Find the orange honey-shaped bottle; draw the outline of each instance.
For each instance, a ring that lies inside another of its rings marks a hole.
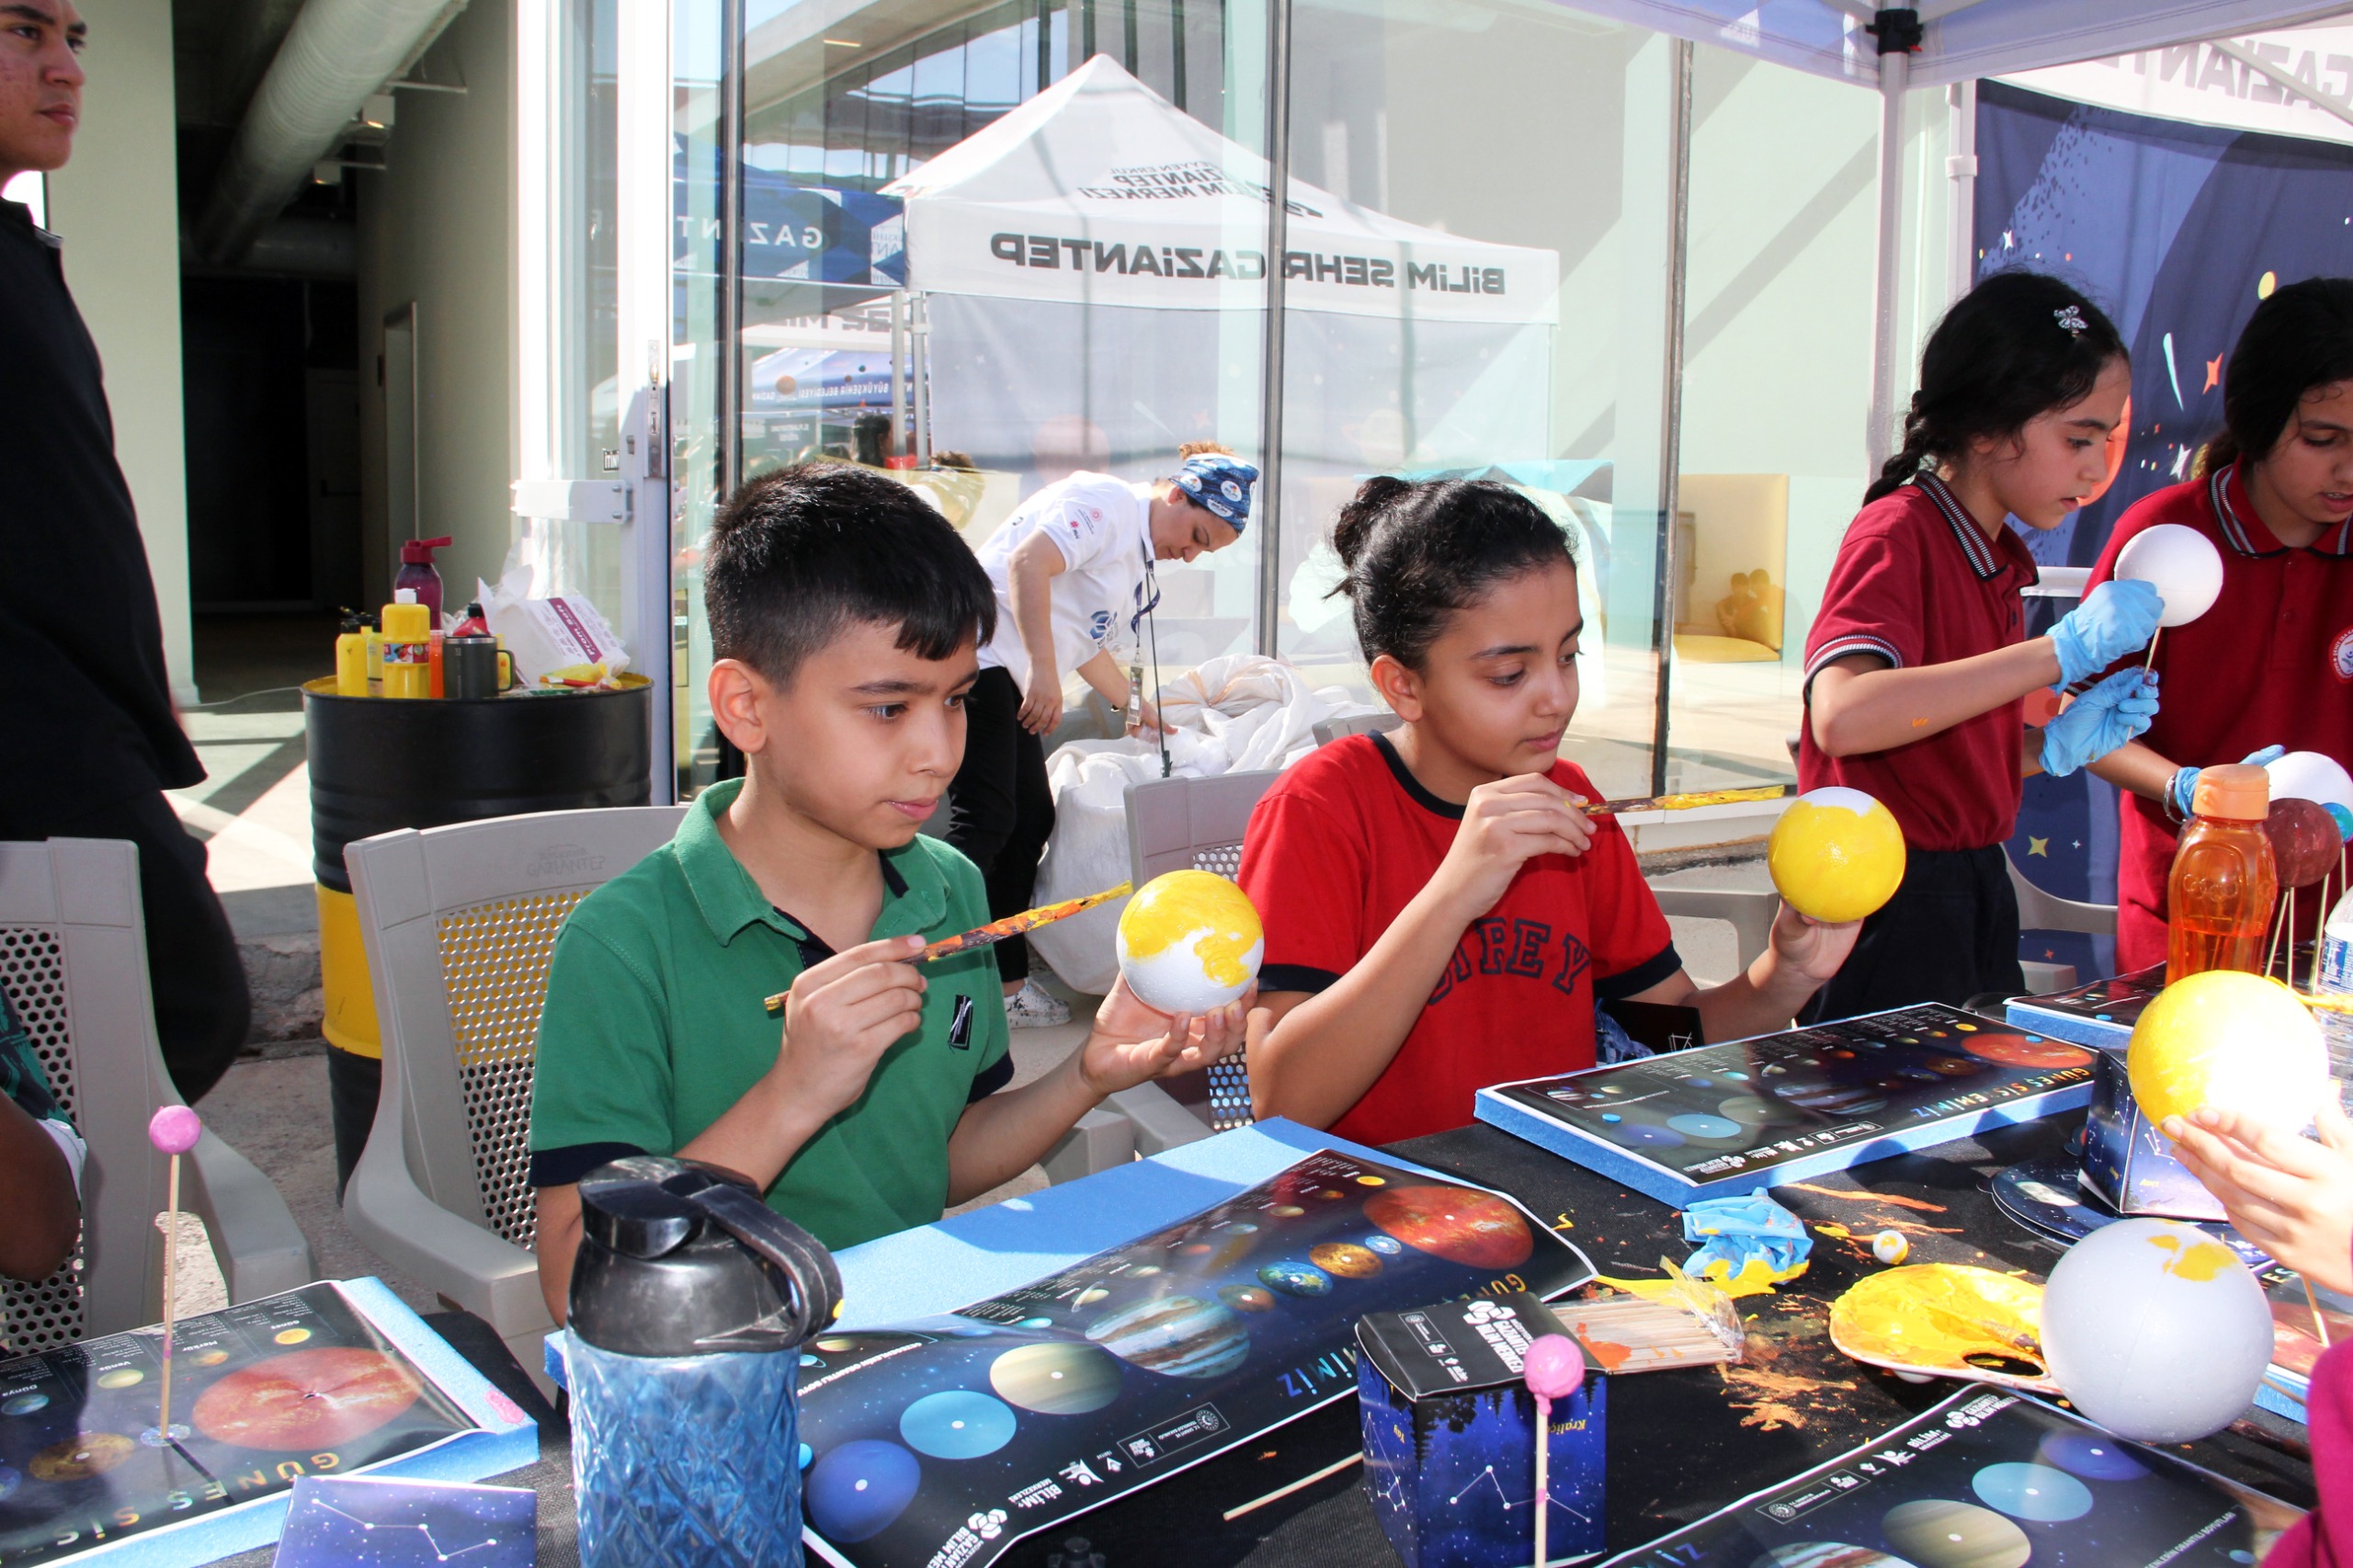
[[[2277,869],[2264,824],[2268,809],[2269,778],[2262,767],[2234,764],[2205,767],[2196,780],[2192,816],[2180,836],[2168,883],[2168,984],[2205,971],[2226,969],[2259,973],[2264,970],[2264,939],[2278,896]]]

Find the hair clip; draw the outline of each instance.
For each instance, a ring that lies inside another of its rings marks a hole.
[[[2054,316],[2058,324],[2072,335],[2079,335],[2088,330],[2088,324],[2082,317],[2078,307],[2071,305],[2054,312]]]

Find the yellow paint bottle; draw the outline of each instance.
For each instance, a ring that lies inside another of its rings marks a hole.
[[[335,647],[335,694],[347,697],[365,697],[369,695],[369,639],[358,615],[346,612]]]
[[[395,602],[383,608],[382,694],[388,699],[429,699],[431,676],[431,612],[428,607],[418,602],[414,589],[398,589]]]

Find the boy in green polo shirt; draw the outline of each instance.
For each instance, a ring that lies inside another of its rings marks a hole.
[[[580,1231],[576,1181],[603,1162],[633,1153],[673,1153],[742,1172],[765,1190],[767,1201],[835,1249],[928,1221],[1028,1168],[1108,1093],[1222,1058],[1242,1041],[1245,1002],[1199,1020],[1156,1015],[1116,986],[1083,1047],[1039,1080],[1014,1090],[995,964],[985,948],[919,967],[910,961],[928,941],[988,920],[983,879],[963,855],[917,832],[959,767],[964,739],[962,703],[995,617],[992,587],[963,540],[913,491],[879,473],[846,465],[814,463],[752,482],[721,511],[704,556],[705,595],[715,657],[708,686],[714,723],[745,756],[747,774],[700,794],[670,844],[580,903],[558,937],[538,1038],[531,1139],[540,1284],[560,1324]],[[780,1030],[763,1003],[790,983]]]

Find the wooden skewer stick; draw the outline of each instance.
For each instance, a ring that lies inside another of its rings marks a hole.
[[[2315,1335],[2325,1352],[2331,1347],[2331,1336],[2325,1316],[2319,1304],[2309,1278],[2304,1278],[2303,1283],[2304,1291],[2314,1320]]]
[[[169,1156],[166,1210],[162,1217],[165,1240],[163,1268],[161,1397],[157,1427],[142,1435],[142,1440],[154,1447],[166,1447],[189,1435],[188,1426],[173,1426],[170,1410],[176,1308],[175,1295],[180,1156],[196,1146],[203,1132],[198,1114],[183,1104],[160,1108],[150,1120],[149,1135],[153,1147]]]
[[[2143,674],[2146,675],[2153,666],[2154,655],[2157,650],[2163,629],[2162,625],[2153,633],[2144,662]]]

